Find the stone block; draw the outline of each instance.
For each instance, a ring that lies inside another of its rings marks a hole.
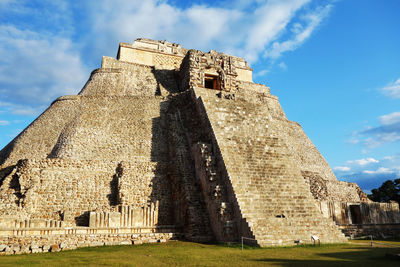
[[[22,248],[18,245],[16,244],[11,247],[14,252],[15,253],[19,252],[21,249]]]
[[[43,251],[43,249],[39,247],[37,248],[31,249],[31,252],[34,253],[42,253]]]
[[[110,212],[109,215],[109,227],[120,227],[121,213],[117,212]]]
[[[103,246],[105,243],[101,241],[94,241],[90,242],[89,246],[92,247],[94,247]]]
[[[24,245],[20,247],[22,248],[21,249],[20,252],[23,253],[31,253],[30,246],[28,245]]]
[[[120,242],[120,245],[132,245],[132,241],[128,240],[124,240]]]
[[[56,252],[60,251],[60,248],[58,244],[54,244],[50,246],[50,251],[52,252]]]
[[[144,243],[143,240],[134,240],[131,242],[135,245],[140,245]]]

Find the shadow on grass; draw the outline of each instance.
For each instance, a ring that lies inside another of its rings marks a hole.
[[[400,261],[391,259],[386,257],[386,253],[395,254],[400,253],[400,249],[396,248],[378,248],[356,247],[346,247],[339,249],[342,250],[338,252],[320,253],[314,253],[314,259],[294,259],[264,258],[255,260],[253,261],[274,264],[278,264],[282,266],[292,266],[296,265],[301,266],[372,266],[400,266]]]

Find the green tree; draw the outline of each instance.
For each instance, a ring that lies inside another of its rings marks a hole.
[[[397,201],[400,205],[400,178],[397,179],[385,181],[378,189],[373,189],[370,191],[373,193],[367,196],[372,200],[376,202],[389,202],[390,200]]]

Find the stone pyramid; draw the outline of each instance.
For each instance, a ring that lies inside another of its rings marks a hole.
[[[176,44],[139,38],[134,44],[120,43],[117,58],[103,57],[101,68],[93,71],[88,81],[78,95],[59,97],[45,111],[0,152],[0,241],[6,236],[16,238],[18,230],[24,235],[19,240],[26,243],[32,242],[34,230],[47,242],[78,242],[76,236],[90,236],[90,242],[103,241],[116,233],[116,238],[127,238],[133,241],[140,237],[132,233],[171,233],[173,237],[197,241],[237,242],[244,236],[262,246],[277,245],[293,245],[297,239],[309,243],[312,236],[318,236],[322,243],[343,242],[347,241],[333,220],[321,214],[316,198],[358,202],[365,199],[365,194],[355,185],[337,181],[330,167],[303,131],[300,125],[287,119],[276,96],[271,95],[268,87],[252,82],[252,70],[244,59],[212,51],[206,53],[196,50],[187,50]]]

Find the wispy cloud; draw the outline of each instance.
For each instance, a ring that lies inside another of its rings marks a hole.
[[[342,180],[358,183],[363,189],[368,190],[379,187],[383,182],[389,179],[394,179],[400,177],[400,154],[391,155],[385,156],[379,159],[372,158],[368,158],[352,160],[346,161],[344,165],[333,168],[334,171],[337,177]]]
[[[2,101],[7,102],[39,106],[44,103],[48,103],[56,97],[66,94],[75,94],[83,85],[88,76],[88,70],[81,61],[79,54],[74,48],[70,40],[62,37],[34,32],[27,30],[22,30],[12,26],[0,25],[0,92],[2,96]]]
[[[355,164],[360,166],[364,166],[368,164],[375,163],[379,163],[379,161],[373,158],[362,158],[364,159],[351,160],[347,161],[347,164]]]
[[[39,115],[46,107],[45,105],[37,105],[19,104],[15,104],[10,102],[6,102],[0,101],[0,106],[3,110],[1,111],[4,111],[10,114],[18,115],[35,116]]]
[[[392,98],[400,98],[400,78],[394,82],[389,84],[381,89],[384,94]]]
[[[391,125],[396,124],[400,122],[400,112],[394,112],[389,114],[381,116],[379,119],[379,120],[381,124],[386,126],[387,125]]]
[[[74,94],[82,87],[90,72],[88,65],[98,64],[102,55],[114,55],[119,41],[130,42],[139,37],[146,37],[156,39],[166,39],[172,42],[179,42],[185,47],[206,50],[212,49],[245,57],[250,62],[255,62],[261,58],[277,59],[284,53],[298,48],[327,16],[332,7],[330,0],[326,0],[322,2],[309,0],[233,1],[228,6],[216,3],[213,7],[208,4],[188,4],[179,7],[171,2],[159,0],[142,1],[104,0],[74,3],[69,1],[32,0],[10,1],[1,1],[0,15],[7,18],[0,23],[0,101],[20,105],[25,105],[34,109],[48,103],[59,95]],[[22,109],[14,107],[12,112],[22,114]],[[277,66],[283,70],[288,67],[282,62]],[[264,76],[269,70],[257,73]],[[24,112],[29,114],[35,111]]]
[[[333,168],[335,171],[339,171],[346,172],[351,170],[351,168],[346,166],[338,166]]]
[[[383,115],[378,118],[379,122],[379,125],[375,127],[368,126],[365,130],[353,133],[351,139],[347,141],[348,143],[355,144],[359,143],[363,145],[368,148],[375,148],[387,143],[392,143],[396,142],[400,140],[400,112],[394,112],[389,114]]]
[[[0,120],[0,126],[8,125],[11,123],[9,121],[5,120]]]
[[[98,48],[104,47],[109,40],[122,40],[131,41],[136,37],[145,37],[157,39],[165,39],[180,43],[186,47],[204,50],[213,49],[245,57],[249,62],[256,62],[261,55],[270,58],[276,58],[286,51],[291,51],[295,49],[305,41],[327,15],[332,6],[331,4],[323,4],[305,9],[312,0],[258,1],[249,1],[245,4],[241,1],[230,2],[229,7],[221,6],[214,7],[204,4],[200,5],[196,4],[192,5],[187,8],[180,8],[166,2],[153,0],[145,1],[115,1],[101,0],[88,6],[89,11],[88,15],[93,23],[92,34],[101,39],[92,45]],[[294,22],[297,26],[291,26],[293,33],[288,36],[283,35]],[[265,54],[266,50],[274,53]]]
[[[318,26],[324,18],[326,18],[333,6],[330,4],[318,7],[317,9],[300,17],[303,23],[300,22],[294,23],[291,30],[293,35],[291,39],[281,42],[277,41],[273,42],[272,46],[263,54],[266,56],[272,58],[278,58],[283,53],[288,51],[292,51],[298,48],[304,41],[308,39]]]
[[[381,167],[379,168],[378,169],[374,171],[368,170],[364,170],[363,173],[368,174],[389,174],[394,173],[394,171],[389,169],[390,168]]]
[[[282,69],[283,70],[287,70],[288,67],[287,66],[284,62],[280,62],[278,65],[278,67]]]

